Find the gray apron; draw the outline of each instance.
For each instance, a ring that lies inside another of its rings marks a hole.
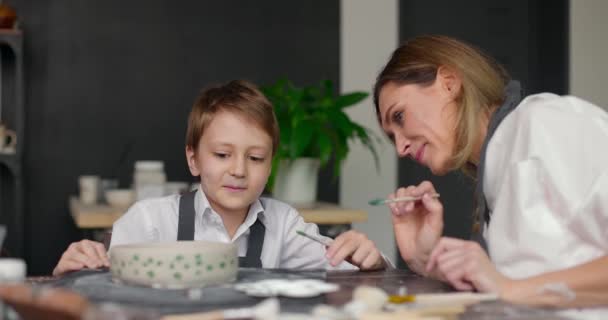
[[[490,222],[491,213],[487,206],[486,198],[483,189],[486,153],[488,144],[496,130],[504,119],[508,115],[518,106],[522,99],[522,90],[519,81],[510,81],[505,89],[505,101],[493,114],[490,120],[487,133],[481,151],[479,164],[477,168],[477,180],[475,192],[475,196],[477,207],[477,214],[475,223],[479,226],[473,232],[471,239],[479,243],[487,252],[487,245],[483,236],[484,230]]]
[[[179,206],[179,215],[177,241],[190,241],[194,240],[195,215],[194,202],[196,190],[182,194],[180,197]],[[260,258],[265,236],[265,227],[258,218],[250,228],[250,233],[248,237],[248,245],[246,257],[239,257],[239,267],[256,268],[262,268],[262,264]]]

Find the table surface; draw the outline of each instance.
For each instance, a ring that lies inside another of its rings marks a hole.
[[[188,290],[171,290],[155,289],[114,283],[108,271],[81,271],[61,278],[35,278],[29,280],[36,285],[41,285],[66,288],[76,291],[93,302],[102,305],[106,302],[118,303],[129,312],[148,312],[152,310],[161,314],[184,313],[253,306],[263,299],[250,297],[236,291],[230,286],[223,286],[203,288],[199,298],[189,298]],[[245,269],[239,269],[239,282],[243,282],[274,278],[289,279],[316,278],[340,285],[340,291],[313,298],[298,299],[292,298],[280,298],[282,312],[308,312],[318,304],[341,306],[352,298],[352,292],[357,286],[366,285],[382,288],[390,294],[404,286],[412,294],[427,293],[450,292],[451,288],[441,282],[419,276],[404,270],[391,270],[371,272],[310,270],[299,271],[275,269]],[[551,311],[511,305],[500,301],[483,303],[469,307],[465,313],[460,315],[458,319],[472,320],[487,319],[562,319]]]
[[[111,228],[113,223],[124,214],[128,208],[113,207],[108,205],[102,204],[88,205],[81,203],[77,197],[70,197],[69,202],[69,209],[72,217],[78,227],[82,229],[96,229]],[[323,225],[329,225],[348,224],[367,221],[368,216],[366,211],[341,207],[335,204],[319,202],[310,207],[302,208],[296,208],[307,223],[308,222]]]

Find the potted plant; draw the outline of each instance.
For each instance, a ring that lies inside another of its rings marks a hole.
[[[378,168],[378,156],[369,130],[356,123],[345,113],[345,109],[359,103],[369,95],[364,92],[354,92],[343,94],[337,94],[331,81],[325,79],[315,86],[298,87],[289,81],[282,79],[271,85],[260,87],[274,106],[280,129],[280,144],[273,162],[273,168],[269,183],[269,189],[275,197],[295,205],[304,206],[314,203],[316,199],[318,169],[328,164],[333,156],[333,178],[339,177],[341,166],[349,151],[349,142],[359,142],[371,152]]]

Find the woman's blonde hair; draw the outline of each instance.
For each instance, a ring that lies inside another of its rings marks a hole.
[[[240,115],[245,119],[251,121],[265,131],[272,140],[272,154],[275,155],[279,142],[279,126],[272,105],[262,92],[252,83],[244,80],[234,80],[225,84],[204,89],[195,101],[189,116],[186,137],[186,146],[191,148],[196,151],[201,138],[205,130],[210,124],[217,113],[222,112],[228,112]]]
[[[492,107],[499,106],[504,101],[504,90],[509,78],[506,70],[493,59],[478,49],[461,41],[446,36],[434,35],[418,36],[406,42],[394,51],[389,61],[378,76],[374,88],[374,102],[379,123],[381,123],[378,101],[381,88],[388,83],[395,83],[399,85],[412,84],[417,84],[425,87],[433,84],[436,78],[439,67],[446,67],[459,75],[462,82],[461,91],[457,99],[458,104],[455,133],[455,149],[450,162],[450,169],[462,169],[470,173],[467,163],[470,159],[475,147],[479,142],[480,113],[490,115]]]

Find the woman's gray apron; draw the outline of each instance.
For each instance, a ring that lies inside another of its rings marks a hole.
[[[491,213],[488,207],[483,189],[486,153],[488,144],[499,125],[520,103],[522,99],[522,90],[519,81],[510,81],[505,89],[505,101],[493,114],[490,120],[487,133],[481,151],[479,164],[477,168],[477,181],[475,193],[477,208],[476,207],[477,216],[476,214],[478,228],[472,234],[471,239],[478,242],[487,252],[487,245],[483,236],[484,230],[490,222]]]

